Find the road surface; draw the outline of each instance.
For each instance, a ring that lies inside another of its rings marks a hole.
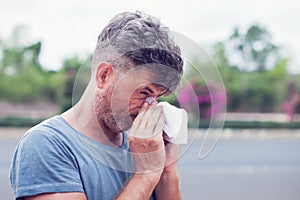
[[[235,132],[233,130],[233,136],[221,138],[211,154],[206,158],[202,160],[198,160],[198,154],[201,142],[201,139],[194,141],[192,145],[186,150],[187,144],[181,148],[186,151],[181,158],[179,164],[181,179],[181,186],[183,195],[183,199],[194,200],[258,200],[300,200],[300,135],[294,136],[295,132],[287,137],[276,137],[265,135],[262,137],[257,135],[253,129],[253,136],[234,136]],[[0,141],[0,200],[6,200],[13,199],[12,191],[9,185],[8,174],[11,157],[19,137],[7,137],[1,136]]]

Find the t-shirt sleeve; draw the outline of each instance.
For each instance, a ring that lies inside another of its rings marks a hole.
[[[15,198],[18,199],[22,199],[22,197],[35,195],[44,193],[61,192],[84,192],[81,180],[77,162],[69,147],[62,141],[53,134],[45,133],[38,131],[32,131],[25,135],[18,145],[13,158],[10,173],[10,178],[11,184],[14,190]]]

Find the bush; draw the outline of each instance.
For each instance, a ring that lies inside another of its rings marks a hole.
[[[222,128],[239,129],[299,129],[300,127],[300,122],[283,123],[275,122],[269,122],[247,121],[225,121],[224,123],[224,127]],[[209,127],[209,120],[201,120],[199,124],[198,128],[205,129]]]
[[[0,118],[0,127],[31,127],[43,121],[45,119],[36,119],[24,118],[12,117],[8,117],[6,118]]]

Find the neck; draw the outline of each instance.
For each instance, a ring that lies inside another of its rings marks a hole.
[[[73,107],[61,115],[71,126],[79,132],[96,141],[106,145],[111,146],[118,147],[122,145],[123,141],[123,136],[122,132],[117,132],[119,133],[114,132],[108,128],[105,124],[98,122],[93,106],[93,97],[89,94],[93,94],[92,88],[90,83],[79,102]]]

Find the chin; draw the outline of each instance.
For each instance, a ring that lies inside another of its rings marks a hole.
[[[130,116],[130,118],[126,120],[127,119],[120,121],[118,121],[112,124],[111,129],[115,131],[113,132],[122,132],[126,131],[130,129],[133,123],[133,119]]]
[[[125,131],[129,130],[132,126],[133,124],[133,120],[135,119],[129,118],[129,119],[126,123],[125,122],[123,127],[124,131]]]
[[[122,130],[122,131],[126,131],[130,129],[133,123],[132,121],[129,123],[123,124],[122,128],[121,126]]]

